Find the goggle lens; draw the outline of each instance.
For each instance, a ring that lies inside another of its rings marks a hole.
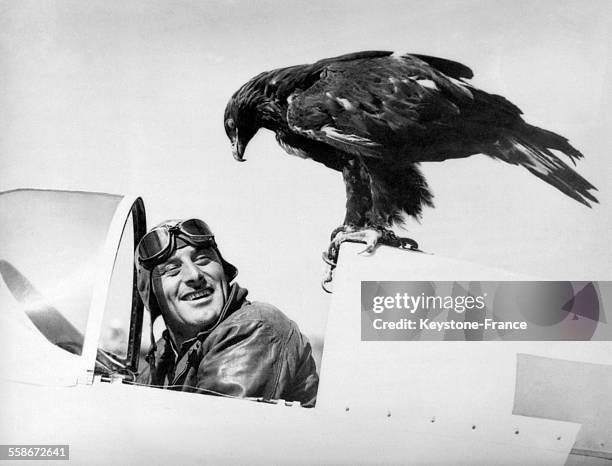
[[[202,221],[198,219],[191,219],[183,222],[177,225],[181,232],[191,237],[212,237],[211,231],[206,224]]]
[[[170,240],[170,232],[166,229],[158,228],[146,234],[139,243],[138,249],[138,253],[141,259],[146,260],[151,258],[163,251],[169,246]]]

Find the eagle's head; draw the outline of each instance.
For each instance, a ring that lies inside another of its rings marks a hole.
[[[235,94],[230,100],[226,106],[224,120],[225,131],[232,144],[232,150],[234,158],[238,161],[244,161],[244,153],[247,145],[259,128],[254,123],[256,119],[248,109],[243,108],[239,95]]]
[[[238,161],[244,161],[244,154],[247,145],[262,125],[260,112],[262,105],[262,101],[266,98],[260,89],[258,83],[255,79],[242,86],[230,99],[225,110],[224,121],[225,131],[232,144],[233,157]]]
[[[225,109],[224,122],[225,131],[232,144],[233,156],[238,161],[244,161],[244,153],[249,142],[261,127],[266,127],[270,129],[274,129],[272,122],[278,122],[280,109],[273,103],[274,99],[272,92],[274,88],[270,83],[272,72],[266,72],[257,76],[242,86],[230,99]]]

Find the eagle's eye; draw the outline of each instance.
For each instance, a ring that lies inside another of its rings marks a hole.
[[[229,134],[231,132],[232,134],[235,130],[235,123],[233,119],[232,118],[228,118],[225,123],[226,130]]]

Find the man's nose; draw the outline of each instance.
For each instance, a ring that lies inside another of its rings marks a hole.
[[[205,276],[201,269],[194,263],[190,260],[187,260],[183,265],[182,270],[183,274],[183,278],[186,283],[190,285],[199,284],[205,279]]]

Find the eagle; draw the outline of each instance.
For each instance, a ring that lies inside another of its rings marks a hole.
[[[513,165],[519,165],[573,199],[589,207],[598,201],[590,191],[597,189],[552,151],[565,154],[573,163],[584,156],[561,135],[526,123],[519,108],[502,96],[488,93],[473,86],[467,81],[473,77],[472,69],[456,61],[419,54],[396,53],[389,51],[363,51],[320,60],[314,63],[287,67],[264,72],[252,78],[233,94],[225,109],[224,126],[236,160],[243,161],[247,145],[261,127],[273,131],[279,144],[290,154],[313,160],[341,173],[346,186],[346,213],[342,225],[334,230],[327,256],[328,262],[334,266],[340,243],[344,241],[364,242],[369,253],[379,244],[416,249],[418,244],[409,238],[398,238],[391,227],[409,216],[420,218],[424,206],[433,207],[433,195],[419,167],[420,163],[462,158],[481,153]]]

